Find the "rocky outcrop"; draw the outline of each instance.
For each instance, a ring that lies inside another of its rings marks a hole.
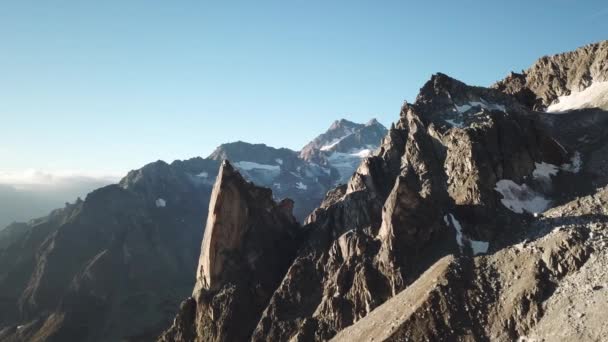
[[[545,213],[544,218],[530,225],[528,234],[521,242],[501,249],[491,255],[480,256],[472,260],[465,257],[445,257],[437,262],[410,286],[352,326],[339,333],[332,341],[366,340],[383,341],[425,340],[446,341],[486,340],[492,341],[515,340],[536,340],[541,341],[564,340],[600,341],[606,332],[603,322],[607,314],[599,307],[608,299],[604,288],[607,277],[605,270],[605,242],[608,225],[605,216],[608,191],[604,188],[596,194],[572,201]]]
[[[251,335],[259,317],[292,261],[298,246],[299,226],[292,214],[293,204],[289,199],[276,204],[272,198],[272,193],[269,189],[257,187],[245,181],[240,174],[233,169],[229,162],[224,161],[214,187],[209,207],[209,213],[201,250],[196,283],[192,297],[184,302],[172,327],[159,340],[166,341],[190,340],[195,341],[235,341],[246,340]]]
[[[583,91],[595,82],[608,82],[608,40],[584,46],[573,51],[540,58],[534,65],[521,74],[513,73],[503,80],[496,83],[493,87],[512,95],[531,108],[542,111],[557,101],[559,97]]]

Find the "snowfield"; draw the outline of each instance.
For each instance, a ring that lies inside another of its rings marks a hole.
[[[574,110],[590,108],[599,108],[604,110],[608,110],[608,81],[603,82],[595,82],[581,92],[574,92],[569,95],[558,97],[557,102],[549,106],[546,111],[549,113],[555,113],[557,114]]]

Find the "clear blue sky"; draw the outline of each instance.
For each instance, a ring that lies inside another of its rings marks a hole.
[[[414,99],[419,89],[432,73],[441,71],[471,84],[488,85],[512,71],[526,68],[538,57],[567,50],[608,37],[608,4],[604,1],[555,0],[549,1],[182,1],[124,0],[116,1],[8,0],[0,2],[0,171],[25,169],[56,170],[74,169],[101,172],[123,172],[157,159],[170,160],[209,154],[219,143],[241,140],[297,149],[340,117],[362,122],[374,116],[387,125],[397,118],[402,101]]]

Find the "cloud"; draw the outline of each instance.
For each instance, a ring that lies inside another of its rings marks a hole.
[[[43,186],[69,186],[78,183],[86,183],[95,182],[111,184],[119,181],[122,176],[118,174],[95,172],[90,172],[69,170],[55,171],[46,171],[35,169],[27,169],[27,170],[12,172],[0,171],[0,184],[10,185],[18,188],[22,187]]]

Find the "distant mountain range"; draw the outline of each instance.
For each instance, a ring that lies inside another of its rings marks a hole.
[[[15,223],[0,231],[0,342],[7,336],[20,336],[28,340],[84,341],[89,340],[149,340],[168,325],[180,300],[189,294],[193,285],[210,195],[222,161],[228,158],[246,180],[271,188],[275,199],[291,198],[294,202],[296,217],[301,221],[321,202],[327,191],[346,180],[362,160],[378,147],[387,130],[375,120],[363,125],[340,119],[301,151],[237,142],[220,145],[208,158],[195,158],[168,164],[162,161],[153,162],[129,173],[118,183],[94,190],[83,199],[54,211],[49,215],[23,223]]]

